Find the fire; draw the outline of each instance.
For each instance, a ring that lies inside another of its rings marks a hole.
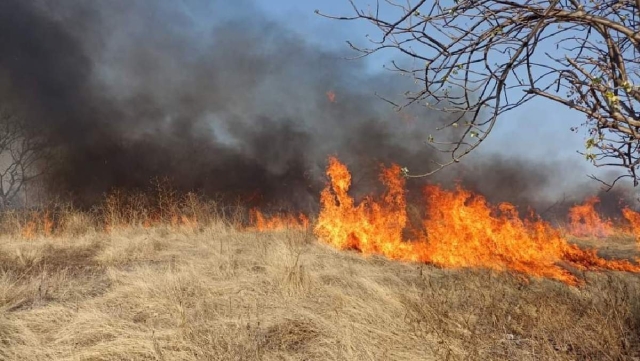
[[[628,222],[630,226],[631,233],[635,236],[637,242],[640,244],[640,213],[636,212],[632,210],[627,207],[622,210],[623,216]]]
[[[326,94],[327,98],[331,103],[335,103],[336,99],[336,95],[335,92],[331,91],[327,91]]]
[[[594,206],[601,201],[596,197],[589,197],[583,204],[572,207],[569,212],[569,218],[570,222],[569,227],[569,232],[572,236],[579,237],[606,237],[610,236],[614,233],[614,229],[612,221],[608,219],[603,219],[596,211]]]
[[[427,204],[423,221],[423,229],[409,229],[406,207],[405,182],[399,167],[395,165],[382,171],[380,178],[387,190],[379,199],[369,196],[358,204],[348,194],[351,184],[351,176],[346,166],[333,156],[329,161],[327,172],[330,182],[321,194],[321,210],[314,230],[319,239],[339,249],[354,249],[366,254],[379,254],[398,260],[430,263],[442,267],[460,268],[465,267],[476,268],[480,267],[500,271],[513,271],[532,276],[552,278],[570,284],[576,284],[580,282],[573,274],[558,264],[563,263],[582,270],[616,270],[640,272],[640,267],[625,260],[606,260],[597,256],[594,250],[583,250],[567,242],[557,230],[547,223],[533,216],[525,219],[520,218],[514,206],[508,203],[492,206],[481,196],[459,187],[452,191],[445,190],[437,186],[427,186],[424,191]],[[414,239],[407,239],[406,234],[413,234]]]
[[[560,261],[568,246],[560,234],[543,221],[536,219],[520,220],[514,206],[505,202],[496,207],[491,207],[482,196],[472,194],[466,190],[458,188],[454,191],[447,191],[435,186],[429,186],[424,190],[429,204],[424,226],[428,233],[428,251],[422,260],[446,267],[482,267],[502,271],[508,269],[536,276],[553,278],[568,281],[573,277],[565,270],[555,264]]]
[[[29,221],[23,228],[22,226],[21,234],[23,238],[28,239],[34,239],[36,236],[37,230],[37,226],[36,222],[32,221]]]
[[[331,180],[331,185],[323,190],[321,194],[321,209],[315,229],[315,233],[319,238],[340,249],[357,249],[366,254],[376,253],[381,254],[393,259],[407,260],[417,255],[412,244],[403,242],[402,234],[407,222],[407,217],[404,190],[404,180],[400,175],[400,168],[395,166],[383,171],[381,175],[381,181],[387,186],[388,190],[379,202],[369,197],[356,206],[354,201],[347,193],[351,185],[351,176],[346,166],[334,158],[330,158],[327,173]]]
[[[304,230],[309,228],[309,221],[308,217],[301,213],[297,216],[287,214],[285,215],[268,217],[266,216],[256,208],[250,209],[250,222],[253,228],[259,231],[277,230],[284,229],[295,229]]]
[[[49,237],[53,235],[53,231],[54,223],[48,210],[43,213],[33,212],[30,217],[30,220],[22,227],[20,232],[22,237],[25,239],[35,239],[39,235]]]

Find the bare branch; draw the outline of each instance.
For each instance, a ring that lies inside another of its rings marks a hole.
[[[43,141],[29,132],[26,123],[11,112],[5,110],[0,112],[0,208],[5,208],[14,205],[16,199],[21,193],[25,185],[42,174],[42,171],[35,168],[36,163],[43,159],[47,149]]]
[[[586,144],[585,158],[597,166],[621,167],[638,184],[636,172],[640,159],[640,0],[522,0],[436,0],[429,2],[418,0],[399,3],[387,1],[388,13],[379,2],[373,11],[362,10],[351,0],[355,15],[348,17],[322,16],[342,20],[364,20],[380,30],[380,39],[370,38],[372,47],[362,48],[349,43],[351,47],[365,56],[389,49],[397,51],[400,56],[413,61],[414,67],[400,66],[406,62],[393,61],[391,70],[411,77],[422,86],[420,90],[407,92],[404,104],[388,100],[397,110],[415,104],[457,115],[456,119],[440,130],[461,126],[459,136],[453,140],[431,140],[429,144],[450,155],[450,159],[420,174],[406,173],[410,177],[427,176],[459,161],[478,147],[491,132],[501,115],[536,98],[546,99],[585,114],[585,124],[591,137]]]

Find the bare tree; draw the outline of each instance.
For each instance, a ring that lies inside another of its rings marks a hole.
[[[13,206],[18,197],[24,189],[27,183],[35,179],[42,174],[42,168],[37,168],[36,163],[44,158],[46,148],[42,140],[35,136],[30,132],[26,123],[14,113],[8,111],[0,112],[0,210],[12,206]]]
[[[640,163],[640,0],[405,0],[401,3],[390,0],[379,1],[374,8],[362,9],[350,0],[354,12],[352,16],[321,15],[334,19],[367,21],[379,29],[379,38],[369,37],[370,45],[363,47],[347,42],[363,56],[390,49],[408,58],[410,62],[393,61],[388,69],[413,77],[420,86],[417,91],[408,91],[403,102],[391,102],[399,109],[415,103],[458,115],[443,128],[457,127],[464,131],[453,141],[443,141],[429,136],[428,143],[451,156],[448,161],[434,164],[433,168],[422,174],[406,174],[410,176],[426,176],[458,161],[478,147],[491,132],[500,116],[536,97],[542,97],[585,114],[589,138],[580,153],[596,166],[620,167],[625,171],[609,187],[623,177],[631,177],[637,186],[639,181],[638,167]]]

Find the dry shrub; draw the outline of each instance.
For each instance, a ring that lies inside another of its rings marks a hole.
[[[246,212],[243,207],[221,207],[215,199],[205,198],[195,193],[180,194],[172,188],[167,180],[156,180],[148,191],[140,192],[127,192],[115,190],[105,195],[103,202],[90,209],[78,209],[68,204],[51,202],[32,209],[17,209],[0,212],[0,229],[5,235],[32,240],[39,238],[60,237],[75,237],[97,232],[111,232],[117,229],[163,227],[178,228],[198,232],[215,223],[222,223],[239,227],[246,223]]]
[[[87,212],[67,206],[47,207],[31,212],[11,211],[0,215],[0,228],[7,231],[0,241],[0,360],[54,360],[75,359],[108,360],[375,360],[515,360],[631,360],[640,357],[640,282],[638,275],[619,273],[585,273],[586,285],[577,288],[549,280],[523,281],[522,277],[479,270],[445,270],[423,265],[394,262],[378,257],[366,258],[351,252],[339,252],[317,242],[309,230],[249,231],[246,226],[247,210],[239,206],[225,207],[194,194],[180,195],[159,185],[153,195],[110,193],[102,206]],[[600,244],[608,253],[633,255],[633,241],[616,239]],[[21,232],[30,221],[36,222],[36,237],[24,239]],[[52,223],[50,232],[46,235],[46,219]]]
[[[215,200],[207,199],[195,193],[189,192],[184,194],[180,194],[172,188],[167,180],[156,180],[151,191],[143,193],[127,193],[116,190],[107,195],[104,202],[97,210],[106,231],[111,231],[117,228],[136,227],[149,228],[155,226],[165,225],[196,230],[219,221],[225,217],[220,215],[220,208]]]
[[[105,287],[104,280],[104,269],[94,260],[101,247],[98,243],[78,244],[71,246],[63,246],[46,243],[44,244],[29,244],[17,247],[6,246],[0,249],[0,310],[8,312],[42,306],[56,300],[67,300],[71,297],[86,297],[103,292]]]
[[[31,240],[38,238],[47,238],[65,235],[74,236],[79,236],[96,231],[97,224],[95,215],[91,212],[82,211],[74,208],[68,204],[48,204],[38,208],[30,209],[20,209],[6,210],[0,213],[0,230],[4,235]]]
[[[403,301],[407,308],[407,316],[415,334],[426,339],[436,339],[441,346],[435,350],[438,358],[471,359],[558,359],[577,360],[613,359],[620,360],[640,355],[640,347],[637,336],[640,331],[637,297],[640,291],[637,277],[624,274],[595,274],[589,277],[589,285],[580,290],[550,281],[534,281],[527,285],[507,275],[496,275],[483,271],[451,273],[445,277],[424,276],[416,285],[421,297],[405,297]]]

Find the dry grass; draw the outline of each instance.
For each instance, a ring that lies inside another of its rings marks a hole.
[[[108,233],[93,230],[32,239],[6,236],[0,240],[0,360],[447,360],[633,360],[640,356],[640,284],[638,275],[616,273],[586,274],[587,285],[578,289],[545,279],[525,283],[512,276],[481,271],[442,270],[427,266],[397,263],[375,257],[366,259],[350,252],[337,252],[317,242],[311,235],[301,231],[247,232],[213,221],[201,226],[175,225],[136,226],[113,229]]]

